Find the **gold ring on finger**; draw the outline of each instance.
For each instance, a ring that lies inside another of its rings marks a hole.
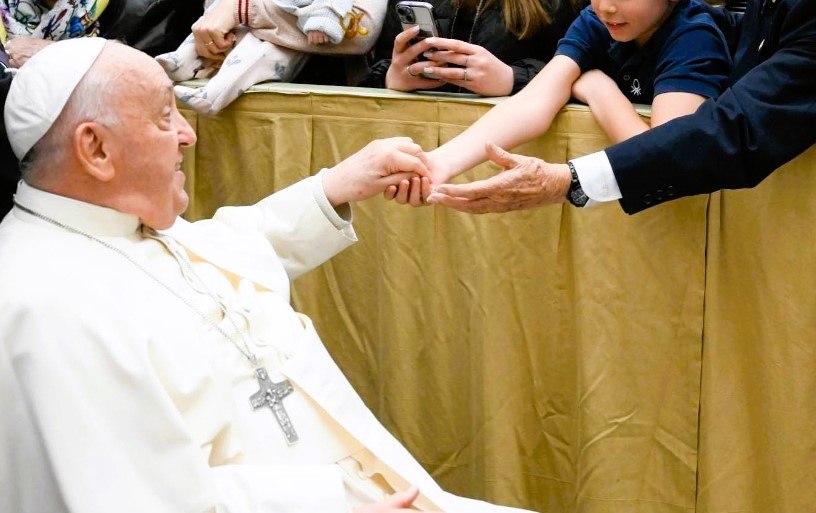
[[[469,81],[468,76],[468,70],[467,68],[463,68],[463,76],[462,80],[465,81]]]

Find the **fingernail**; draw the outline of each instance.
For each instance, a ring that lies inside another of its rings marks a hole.
[[[422,74],[427,75],[431,75],[433,71],[432,68],[428,67],[424,67],[422,71]]]
[[[428,203],[434,203],[441,195],[437,193],[431,193],[426,199],[425,201]]]
[[[427,51],[422,54],[424,58],[431,58],[433,55],[433,51]]]
[[[435,44],[435,38],[431,37],[427,38],[426,37],[426,41],[430,44],[432,45]]]

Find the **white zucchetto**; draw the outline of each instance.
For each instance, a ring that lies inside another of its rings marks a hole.
[[[107,42],[105,38],[93,37],[83,37],[56,42],[46,46],[29,59],[19,70],[12,81],[4,109],[4,120],[9,141],[17,158],[21,160],[40,139],[46,134],[62,111],[70,96],[96,60]]]

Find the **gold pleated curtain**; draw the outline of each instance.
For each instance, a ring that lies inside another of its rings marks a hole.
[[[376,198],[354,205],[354,221],[360,242],[295,283],[294,306],[312,317],[327,347],[371,409],[448,491],[459,494],[552,513],[800,513],[816,511],[816,253],[812,236],[816,222],[816,153],[813,149],[754,189],[687,198],[627,217],[615,203],[583,210],[561,205],[499,215],[471,216],[436,207],[410,208]],[[249,203],[343,159],[375,138],[408,136],[428,150],[451,138],[491,107],[491,100],[404,94],[362,89],[280,85],[258,87],[213,119],[186,112],[200,139],[185,163],[191,200],[189,219],[209,217],[219,205]],[[604,148],[608,142],[585,107],[568,106],[558,117],[549,133],[517,151],[557,162]],[[490,176],[496,169],[485,164],[459,178],[469,180]]]

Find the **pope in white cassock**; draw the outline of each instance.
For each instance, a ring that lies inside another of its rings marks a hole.
[[[0,225],[0,511],[11,513],[196,513],[201,512],[384,513],[416,509],[474,513],[511,510],[445,493],[370,413],[329,356],[308,319],[289,306],[290,280],[317,266],[355,241],[348,202],[379,194],[385,187],[427,173],[421,148],[404,138],[373,142],[347,160],[248,207],[223,208],[210,220],[190,224],[177,217],[187,206],[180,149],[195,143],[195,135],[176,109],[171,83],[157,63],[136,50],[95,37],[54,43],[33,57],[16,76],[4,112],[11,144],[24,169],[12,211]]]

